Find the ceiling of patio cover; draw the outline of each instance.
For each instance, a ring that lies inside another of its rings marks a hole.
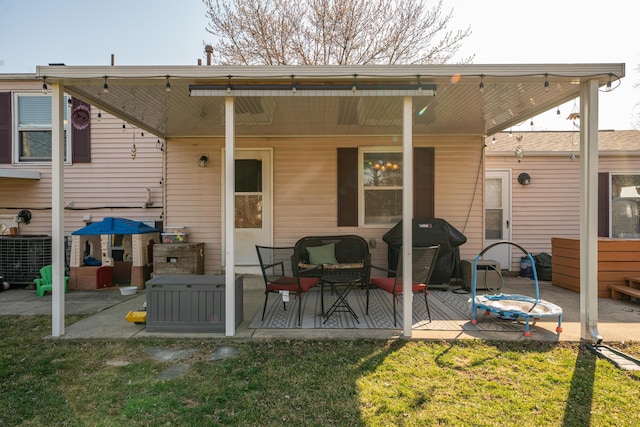
[[[153,227],[151,227],[141,222],[123,218],[106,217],[102,221],[94,223],[75,231],[70,234],[75,235],[93,235],[116,234],[123,234],[127,235],[136,234],[142,234],[155,232],[159,232],[159,230]]]

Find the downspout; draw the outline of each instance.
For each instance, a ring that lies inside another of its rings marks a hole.
[[[599,83],[597,79],[592,79],[580,84],[580,115],[581,119],[580,136],[580,237],[580,305],[581,339],[586,340],[599,344],[603,339],[598,331],[598,198],[598,95]]]

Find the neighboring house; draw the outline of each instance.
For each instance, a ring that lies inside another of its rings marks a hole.
[[[552,254],[551,237],[578,237],[580,233],[580,132],[502,132],[485,139],[485,219],[485,241],[504,238],[516,242],[533,254],[544,252]],[[640,239],[640,130],[607,131],[600,130],[598,134],[599,157],[598,208],[598,236],[603,237]],[[502,263],[502,268],[518,271],[522,254],[514,250],[509,256],[505,253],[493,255],[511,258],[510,264]]]
[[[154,224],[162,220],[163,196],[163,157],[158,138],[72,96],[64,95],[64,130],[66,138],[64,152],[64,236],[104,217],[122,217]],[[43,82],[32,74],[3,75],[0,78],[0,233],[9,234],[12,226],[20,236],[52,236],[52,173],[51,168],[52,114],[51,89],[43,90]],[[119,243],[116,237],[110,248],[110,255],[117,254]],[[29,222],[18,220],[21,211],[29,211]]]
[[[357,234],[371,242],[373,263],[386,266],[388,250],[381,237],[401,219],[432,216],[445,219],[468,238],[460,248],[462,258],[474,258],[485,246],[484,165],[485,138],[578,96],[587,113],[581,127],[592,153],[596,137],[598,88],[624,76],[624,64],[462,65],[332,66],[139,66],[37,67],[37,77],[52,87],[55,101],[65,92],[162,138],[165,147],[163,220],[166,226],[187,226],[190,242],[204,242],[205,274],[235,271],[253,270],[257,265],[255,244],[291,246],[301,237],[312,235]],[[234,276],[226,273],[226,318],[234,319]],[[54,309],[54,335],[64,328],[59,315]],[[225,325],[227,336],[236,333],[231,321]],[[411,304],[405,304],[405,318],[411,318]],[[405,335],[411,335],[409,322],[403,326]],[[129,141],[121,141],[120,150],[130,146]]]

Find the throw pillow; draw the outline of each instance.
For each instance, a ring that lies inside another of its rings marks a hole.
[[[335,244],[331,243],[323,246],[307,247],[307,251],[309,256],[309,261],[311,264],[315,264],[319,265],[324,264],[338,264],[335,255]]]

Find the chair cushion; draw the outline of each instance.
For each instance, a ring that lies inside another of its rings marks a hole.
[[[339,264],[335,256],[335,243],[325,245],[321,246],[307,247],[306,249],[309,256],[309,260],[310,264],[314,264],[318,265],[325,264]]]
[[[268,291],[275,291],[286,290],[292,292],[298,292],[298,283],[295,277],[282,276],[274,280],[272,280],[268,283],[267,288]],[[300,286],[302,293],[306,292],[315,286],[319,282],[319,278],[310,278],[300,277]]]
[[[377,287],[390,293],[393,293],[394,289],[394,284],[395,278],[370,278],[371,283]],[[412,283],[412,292],[420,292],[425,290],[426,288],[425,284],[417,283]],[[398,279],[398,284],[396,288],[396,293],[402,292],[402,284],[401,279]]]

